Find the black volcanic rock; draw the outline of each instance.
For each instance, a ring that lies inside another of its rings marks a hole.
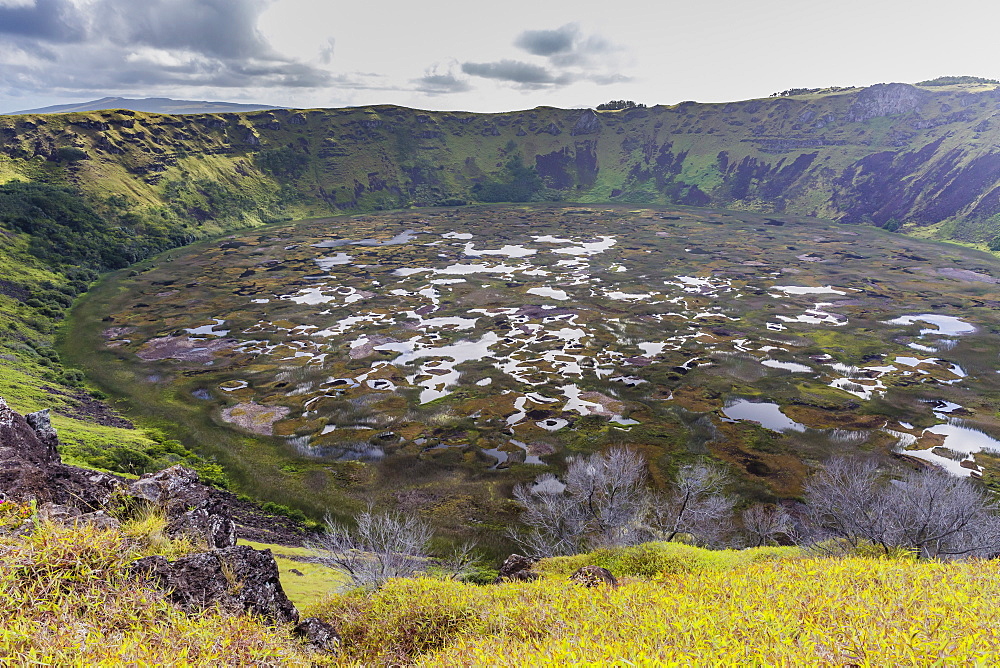
[[[168,598],[189,612],[198,612],[215,605],[230,611],[257,614],[274,623],[292,623],[298,621],[298,613],[280,585],[278,569],[270,550],[257,551],[247,546],[236,546],[223,549],[189,555],[170,562],[162,556],[145,557],[135,562],[131,569],[133,574],[168,592]]]
[[[511,554],[500,567],[495,583],[511,582],[518,581],[531,581],[538,579],[539,575],[530,569],[536,560],[517,554]]]
[[[0,488],[9,500],[18,501],[36,500],[40,503],[50,502],[73,507],[85,513],[103,509],[120,480],[116,476],[82,469],[62,464],[54,446],[54,433],[46,415],[35,414],[33,421],[39,426],[40,432],[36,432],[25,418],[14,411],[0,397]]]

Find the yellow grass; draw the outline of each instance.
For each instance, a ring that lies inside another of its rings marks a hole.
[[[372,596],[350,595],[333,598],[317,610],[340,628],[345,638],[344,664],[410,663],[452,666],[475,665],[779,665],[997,665],[1000,661],[1000,625],[996,615],[1000,586],[994,563],[974,561],[951,564],[862,558],[824,559],[793,557],[770,562],[734,558],[727,569],[724,560],[703,551],[708,559],[685,570],[642,579],[625,577],[619,589],[586,589],[553,574],[537,582],[484,587],[427,579],[394,581]]]
[[[99,530],[85,526],[65,528],[44,524],[27,537],[0,536],[0,666],[54,665],[63,666],[178,666],[211,665],[299,666],[324,665],[326,658],[308,651],[285,627],[270,627],[253,616],[227,614],[212,610],[190,616],[168,602],[162,592],[143,587],[127,577],[127,565],[152,547],[141,538],[147,528],[156,533],[156,519],[146,518],[130,527],[131,536],[116,530]],[[0,503],[0,527],[15,527],[32,509]]]

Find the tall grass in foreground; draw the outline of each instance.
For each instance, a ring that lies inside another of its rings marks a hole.
[[[342,595],[313,610],[337,625],[344,637],[344,663],[362,664],[479,665],[513,666],[583,664],[626,665],[925,665],[948,664],[997,665],[1000,661],[1000,625],[995,614],[1000,598],[1000,582],[993,562],[973,561],[948,563],[851,557],[831,559],[804,558],[786,547],[784,554],[775,549],[715,552],[684,546],[663,548],[663,571],[643,578],[625,577],[619,589],[587,589],[566,580],[564,573],[570,563],[542,564],[543,580],[486,587],[428,579],[394,580],[372,595]],[[630,559],[618,560],[619,576],[631,570]]]
[[[322,659],[305,651],[286,628],[274,628],[253,617],[211,610],[188,616],[164,599],[163,593],[143,587],[126,577],[126,568],[134,559],[163,547],[175,554],[183,545],[164,545],[162,537],[152,544],[142,538],[140,523],[131,526],[132,535],[116,530],[99,530],[85,526],[66,528],[43,524],[31,536],[0,538],[0,665],[118,666],[131,665],[306,665]],[[156,521],[147,517],[144,523],[156,534]]]

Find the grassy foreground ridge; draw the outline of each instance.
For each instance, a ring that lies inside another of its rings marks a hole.
[[[783,559],[759,564],[738,559],[729,568],[700,565],[699,555],[690,557],[693,568],[627,580],[616,590],[588,590],[555,575],[536,582],[483,587],[430,580],[396,580],[369,599],[335,599],[323,610],[341,624],[346,658],[360,664],[413,662],[422,665],[693,665],[929,665],[952,661],[994,665],[1000,656],[1000,641],[991,603],[1000,592],[996,578],[980,563],[916,563],[860,558],[832,559]]]
[[[0,536],[0,660],[9,665],[518,665],[610,664],[615,665],[931,665],[954,662],[994,666],[1000,657],[1000,641],[993,603],[1000,594],[1000,582],[989,564],[979,561],[942,563],[870,558],[811,558],[792,547],[713,551],[676,543],[654,543],[543,561],[535,567],[542,577],[534,582],[482,586],[429,578],[393,580],[375,593],[354,592],[329,596],[302,611],[335,624],[343,638],[338,658],[308,652],[284,627],[269,627],[253,617],[210,610],[190,617],[168,603],[161,592],[137,586],[125,576],[129,561],[150,553],[176,554],[191,546],[150,542],[148,527],[127,525],[122,529],[62,528],[44,524],[28,537]],[[620,587],[588,589],[567,580],[567,575],[585,563],[608,567],[619,579]],[[15,524],[29,509],[5,504],[2,521]]]

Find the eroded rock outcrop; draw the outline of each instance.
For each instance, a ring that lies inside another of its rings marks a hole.
[[[108,511],[114,497],[114,505],[147,504],[162,509],[167,518],[166,534],[173,536],[186,534],[207,545],[208,551],[187,555],[171,562],[159,555],[140,559],[131,566],[131,575],[165,591],[168,598],[192,614],[216,606],[232,612],[256,614],[273,623],[298,623],[294,632],[317,651],[334,652],[341,642],[333,626],[314,618],[299,621],[299,614],[282,589],[277,565],[271,552],[237,545],[237,526],[231,513],[240,503],[232,494],[202,485],[196,471],[177,465],[130,482],[119,477],[64,465],[57,454],[58,437],[46,410],[23,416],[14,411],[0,397],[0,500],[39,502],[37,521],[112,529],[121,525]],[[22,533],[34,530],[30,521],[16,531]]]
[[[923,102],[927,94],[914,86],[902,83],[889,83],[872,85],[860,91],[847,113],[847,121],[852,122],[864,122],[874,118],[910,112],[918,108]]]
[[[339,649],[340,638],[333,626],[314,617],[310,617],[299,622],[294,629],[295,634],[301,638],[306,644],[319,651],[333,653]]]
[[[41,504],[48,502],[69,506],[84,512],[91,512],[104,509],[120,482],[116,476],[82,469],[62,464],[55,447],[57,440],[46,412],[32,414],[32,422],[38,426],[38,432],[27,419],[14,411],[0,397],[0,488],[11,501],[35,500]]]
[[[511,554],[500,567],[495,583],[522,581],[529,582],[537,579],[541,577],[530,569],[536,562],[536,560],[517,554]]]
[[[136,499],[140,499],[163,509],[168,519],[167,531],[169,535],[187,534],[213,548],[228,548],[236,545],[237,539],[236,525],[225,503],[214,494],[214,490],[199,483],[198,473],[180,464],[158,472],[145,475],[128,486],[127,494]]]
[[[600,132],[601,128],[601,123],[598,116],[593,109],[588,109],[583,111],[571,130],[571,134],[575,136],[591,134]]]
[[[135,562],[132,567],[133,574],[168,592],[168,597],[188,612],[197,612],[216,605],[228,611],[257,614],[274,623],[293,623],[298,621],[298,612],[281,587],[277,565],[269,550],[258,551],[246,546],[236,546],[185,556],[171,562],[161,556],[146,557]]]

